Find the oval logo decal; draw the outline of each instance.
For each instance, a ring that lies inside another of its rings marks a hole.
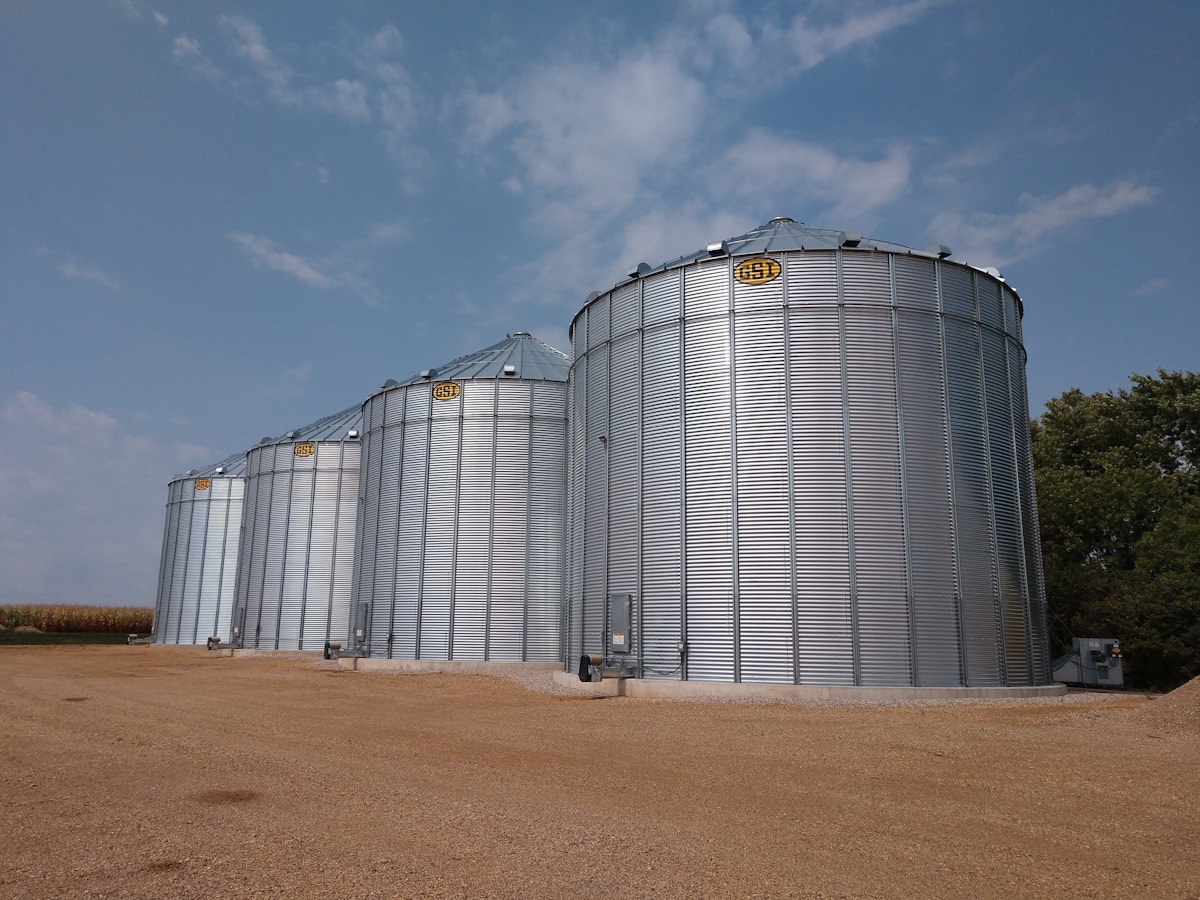
[[[433,387],[432,394],[434,398],[440,401],[448,401],[456,399],[460,394],[460,386],[454,382],[447,381],[439,383]]]
[[[197,478],[195,482],[195,491],[204,491],[210,488],[211,483],[209,478]]]
[[[305,458],[313,456],[316,451],[316,445],[310,442],[303,442],[295,445],[294,450],[295,456]]]
[[[734,277],[741,283],[751,285],[760,285],[772,281],[780,275],[782,270],[781,264],[777,260],[764,257],[759,257],[746,260],[738,264],[734,270]]]

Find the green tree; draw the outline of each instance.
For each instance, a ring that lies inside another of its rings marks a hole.
[[[1121,638],[1131,685],[1171,689],[1200,673],[1200,374],[1158,371],[1157,377],[1132,375],[1132,388],[1114,393],[1085,395],[1076,388],[1049,402],[1041,418],[1031,424],[1047,594],[1055,653],[1067,649],[1071,635]]]

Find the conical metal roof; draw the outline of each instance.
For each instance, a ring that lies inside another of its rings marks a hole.
[[[321,418],[308,425],[288,431],[274,438],[265,438],[255,446],[303,441],[332,441],[348,439],[357,439],[361,434],[363,418],[361,404]]]
[[[203,477],[240,477],[245,474],[247,467],[246,453],[243,451],[218,462],[174,476],[170,481]]]
[[[432,380],[452,380],[490,378],[514,378],[531,380],[566,381],[571,359],[565,354],[525,332],[515,332],[504,339],[482,350],[456,359],[442,366],[426,370],[407,380],[406,384]]]
[[[632,277],[646,275],[655,272],[687,265],[698,260],[724,256],[738,256],[801,250],[855,249],[868,251],[873,250],[902,254],[911,254],[943,258],[950,255],[950,250],[942,245],[932,245],[920,251],[900,244],[869,238],[853,232],[813,227],[786,217],[777,217],[747,233],[710,244],[704,249],[655,266],[642,263],[628,273]]]

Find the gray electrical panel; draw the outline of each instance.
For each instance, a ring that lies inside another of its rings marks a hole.
[[[1058,658],[1053,665],[1053,678],[1055,682],[1088,686],[1111,687],[1123,687],[1123,673],[1120,640],[1107,638],[1073,638],[1073,652]]]
[[[360,601],[357,605],[355,612],[355,618],[353,632],[353,645],[356,649],[362,647],[368,642],[369,636],[370,610],[371,605],[369,601]]]
[[[609,593],[609,652],[616,654],[627,654],[632,652],[633,595],[629,593]]]
[[[232,620],[230,643],[239,648],[243,646],[243,637],[247,608],[244,604],[240,604],[235,607]]]

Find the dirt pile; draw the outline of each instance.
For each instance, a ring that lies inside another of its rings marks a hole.
[[[1200,735],[1200,676],[1170,692],[1152,699],[1142,708],[1136,711],[1135,717],[1148,726],[1170,731],[1185,732]]]

